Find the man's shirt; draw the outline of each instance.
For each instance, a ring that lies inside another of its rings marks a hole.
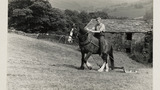
[[[96,24],[95,27],[92,28],[93,30],[98,31],[105,31],[105,25],[102,23],[98,24]]]

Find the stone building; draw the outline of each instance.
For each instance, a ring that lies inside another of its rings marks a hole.
[[[132,20],[124,19],[126,20],[114,19],[102,19],[102,23],[105,24],[106,30],[105,37],[112,43],[114,50],[121,51],[128,53],[131,57],[138,61],[143,62],[152,62],[152,40],[153,36],[152,35],[152,26],[146,22],[142,20]],[[90,29],[91,29],[96,23],[95,19],[93,19],[85,26]]]

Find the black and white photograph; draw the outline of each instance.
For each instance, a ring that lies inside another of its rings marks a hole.
[[[6,90],[154,90],[159,90],[154,88],[153,81],[154,72],[154,58],[154,45],[156,41],[154,36],[155,32],[154,27],[154,0],[7,0],[7,32],[7,36],[7,50],[6,69],[4,69],[6,72]]]

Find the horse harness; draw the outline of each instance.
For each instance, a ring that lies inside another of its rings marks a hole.
[[[92,38],[90,34],[91,33],[87,33],[83,35],[83,36],[87,34],[88,34],[87,39],[85,41],[81,42],[79,42],[80,46],[83,47],[90,44],[90,43],[98,47],[99,47],[99,46],[95,44],[92,40]]]

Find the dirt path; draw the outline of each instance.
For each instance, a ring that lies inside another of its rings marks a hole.
[[[93,64],[93,70],[80,70],[76,69],[80,66],[80,59],[81,55],[80,54],[76,49],[78,47],[73,47],[69,45],[59,44],[41,40],[34,39],[29,37],[22,36],[14,34],[8,34],[8,63],[7,68],[8,66],[7,80],[8,90],[152,90],[152,68],[149,67],[136,62],[127,57],[127,55],[123,53],[119,52],[115,52],[114,54],[115,58],[115,65],[118,66],[123,66],[127,69],[137,70],[139,72],[137,73],[122,73],[121,70],[117,70],[109,72],[104,72],[100,73],[96,71],[98,67],[95,62],[91,57],[89,61]],[[94,58],[100,65],[102,61],[97,55],[93,55]]]

